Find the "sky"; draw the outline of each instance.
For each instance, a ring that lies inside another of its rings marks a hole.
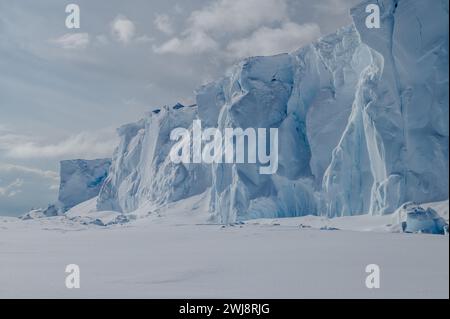
[[[118,141],[114,130],[123,124],[136,121],[153,108],[177,103],[192,103],[196,88],[221,76],[242,58],[257,55],[271,55],[295,50],[352,22],[348,11],[359,0],[129,0],[74,0],[70,1],[52,0],[26,1],[0,0],[0,215],[18,216],[34,208],[45,207],[56,200],[59,183],[59,160],[81,158],[89,159],[110,157]],[[80,7],[80,29],[68,29],[65,24],[67,14],[64,9],[70,2]]]

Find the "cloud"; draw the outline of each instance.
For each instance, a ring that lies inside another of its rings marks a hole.
[[[6,157],[20,159],[55,158],[86,158],[111,157],[113,150],[117,143],[116,136],[108,132],[101,132],[83,132],[69,137],[59,142],[53,144],[38,142],[35,138],[27,136],[10,134],[8,135],[0,136],[0,150],[3,150]]]
[[[95,36],[95,44],[102,46],[103,45],[107,45],[109,42],[108,37],[102,34]]]
[[[11,197],[13,197],[21,192],[21,188],[23,184],[23,180],[18,178],[16,180],[4,187],[0,187],[0,196]]]
[[[59,174],[56,172],[48,170],[43,170],[41,169],[12,164],[0,163],[0,173],[5,174],[3,173],[25,174],[29,174],[44,178],[55,181],[59,181]]]
[[[180,35],[173,38],[158,46],[153,46],[154,53],[165,54],[170,53],[182,55],[186,55],[210,52],[216,51],[221,49],[218,39],[225,35],[230,37],[230,34],[245,34],[262,26],[278,22],[287,21],[287,9],[286,0],[249,0],[245,1],[237,0],[218,0],[199,10],[193,11],[187,20],[187,25],[184,31]],[[159,19],[164,21],[164,17]]]
[[[88,33],[67,33],[58,38],[54,39],[52,39],[49,41],[55,44],[56,44],[64,49],[72,50],[75,49],[80,49],[78,50],[84,49],[89,45],[90,41],[90,37]]]
[[[292,51],[320,37],[320,27],[315,24],[307,24],[299,25],[289,20],[287,0],[216,0],[199,10],[193,11],[187,20],[185,31],[160,45],[153,45],[154,53],[165,54],[191,55],[203,53],[213,53],[217,58],[227,60],[231,57],[235,59],[255,55],[269,55]]]
[[[165,14],[157,14],[155,18],[154,23],[157,29],[164,33],[169,35],[174,33],[174,30],[169,16]]]
[[[114,20],[111,25],[111,31],[113,35],[118,41],[123,43],[126,44],[130,42],[133,38],[135,34],[136,29],[135,25],[132,21],[125,17],[118,15]]]
[[[340,15],[348,12],[349,8],[349,1],[347,0],[329,0],[325,1],[314,3],[314,8],[318,10],[322,13],[329,15]]]
[[[176,14],[181,14],[183,11],[183,7],[179,4],[178,3],[174,6],[174,10]]]
[[[264,24],[268,24],[276,22],[283,21],[287,18],[287,5],[285,0],[249,0],[245,1],[239,0],[219,0],[200,10],[192,12],[189,21],[191,28],[198,30],[209,31],[232,32],[241,32],[250,30]]]
[[[3,131],[5,132],[0,131],[0,150],[7,150],[15,145],[26,143],[30,141],[30,139],[33,139],[33,137],[28,136],[14,133],[10,131]]]
[[[59,187],[59,175],[57,172],[35,168],[0,162],[0,215],[19,215],[30,210],[33,207],[45,207],[50,203],[55,202],[57,195],[57,190]]]
[[[143,35],[136,37],[135,40],[136,43],[150,43],[154,41],[154,38],[146,35]]]
[[[170,40],[159,46],[153,46],[154,52],[159,54],[174,53],[182,55],[188,55],[198,53],[202,53],[217,50],[219,47],[218,43],[213,39],[203,32],[198,31],[196,32],[189,32],[181,38],[176,37]]]
[[[263,27],[257,30],[248,37],[230,42],[227,47],[227,53],[234,57],[240,58],[257,55],[273,55],[286,52],[290,52],[310,43],[320,37],[320,27],[316,24],[306,24],[300,25],[292,22],[288,22],[283,24],[280,28],[273,28]]]

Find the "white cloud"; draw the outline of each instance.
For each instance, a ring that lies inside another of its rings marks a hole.
[[[89,45],[90,41],[90,37],[88,33],[67,33],[58,38],[54,39],[51,39],[50,42],[54,43],[63,48],[64,49],[72,50],[73,49],[84,49]]]
[[[107,45],[109,42],[108,38],[106,38],[108,37],[102,34],[99,35],[98,34],[95,38],[96,41],[94,42],[98,45]]]
[[[170,40],[159,46],[152,46],[155,53],[161,54],[170,53],[174,53],[182,55],[187,55],[191,54],[200,53],[217,50],[219,46],[217,42],[205,33],[199,31],[197,32],[191,32],[187,33],[184,37],[180,38],[176,37]]]
[[[146,35],[143,35],[136,37],[135,40],[136,43],[150,43],[154,41],[154,38]]]
[[[164,33],[169,35],[174,33],[174,30],[169,16],[165,14],[157,14],[155,18],[154,23],[157,29]]]
[[[245,1],[237,0],[217,0],[199,10],[192,12],[187,21],[187,25],[184,31],[178,36],[171,39],[159,46],[153,46],[154,52],[162,54],[170,53],[184,55],[196,54],[214,51],[220,49],[220,45],[218,39],[235,34],[245,34],[254,30],[264,25],[269,25],[273,23],[280,23],[288,20],[286,0],[249,0]]]
[[[132,21],[127,18],[123,16],[117,16],[114,20],[111,25],[111,31],[113,35],[118,41],[123,43],[125,44],[131,41],[135,34],[136,29],[135,25]]]
[[[111,132],[82,132],[76,135],[71,136],[59,142],[50,144],[46,143],[38,142],[35,138],[21,135],[16,135],[12,134],[0,136],[0,150],[3,150],[6,157],[22,159],[51,158],[85,158],[108,157],[112,155],[113,150],[117,143],[116,138]]]
[[[15,145],[16,145],[29,142],[33,137],[28,136],[14,133],[8,130],[9,131],[1,132],[0,130],[0,150],[6,150]]]
[[[287,18],[287,5],[285,0],[249,0],[245,1],[239,0],[219,0],[200,10],[192,12],[189,21],[193,29],[208,31],[233,32],[238,32],[247,31],[265,24],[283,21]]]
[[[18,215],[30,210],[31,207],[44,207],[48,204],[56,201],[57,190],[59,187],[59,174],[55,171],[48,170],[0,162],[0,214],[14,215]]]
[[[171,53],[181,55],[190,55],[202,53],[213,53],[218,57],[235,59],[255,55],[269,55],[292,51],[320,37],[320,28],[315,24],[308,24],[300,25],[290,21],[289,17],[287,0],[216,0],[199,10],[193,11],[187,20],[186,30],[162,44],[153,46],[154,52],[161,54]]]
[[[11,197],[13,197],[21,192],[21,188],[23,184],[23,180],[18,178],[9,184],[4,187],[0,187],[0,196]]]
[[[25,174],[29,174],[44,178],[55,181],[59,181],[59,174],[56,172],[48,170],[43,170],[35,168],[18,165],[8,164],[4,163],[0,163],[0,173],[4,173]]]
[[[280,28],[273,28],[263,27],[257,30],[248,37],[230,42],[227,47],[227,53],[233,57],[240,58],[257,55],[273,55],[286,52],[290,52],[310,43],[315,40],[320,36],[320,29],[318,25],[314,24],[309,24],[299,25],[292,22],[288,22],[283,24]]]

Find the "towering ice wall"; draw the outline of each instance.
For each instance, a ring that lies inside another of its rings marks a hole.
[[[365,127],[372,170],[375,180],[372,190],[371,213],[390,213],[406,201],[427,202],[448,199],[448,149],[449,125],[448,54],[449,20],[448,1],[381,1],[382,31],[386,37],[381,41],[373,32],[369,32],[362,24],[362,5],[351,11],[362,40],[382,57],[373,59],[380,73],[375,88],[368,89],[371,94],[364,104]]]
[[[236,66],[231,75],[217,82],[201,88],[198,93],[199,116],[203,121],[219,127],[222,131],[227,127],[254,128],[279,128],[279,160],[278,171],[272,175],[262,175],[258,173],[259,165],[239,164],[214,164],[213,169],[213,180],[211,202],[211,210],[218,221],[226,223],[242,219],[265,217],[295,216],[320,213],[321,209],[320,193],[323,174],[331,159],[331,154],[345,128],[351,109],[355,89],[361,72],[370,62],[370,54],[368,48],[362,44],[354,26],[344,28],[297,52],[270,57],[256,57],[247,59]]]
[[[211,196],[210,209],[215,220],[224,223],[260,217],[281,217],[317,214],[332,216],[352,215],[365,213],[380,214],[391,213],[406,201],[427,202],[448,199],[448,1],[380,0],[381,29],[366,28],[366,6],[373,1],[366,1],[352,9],[353,25],[343,28],[296,52],[269,57],[252,57],[240,62],[226,77],[202,87],[196,93],[197,107],[177,106],[154,111],[141,121],[120,127],[121,142],[114,155],[112,167],[99,195],[98,209],[130,212],[146,205],[154,207],[196,195],[210,188]],[[216,127],[223,133],[226,128],[279,128],[279,162],[276,174],[264,175],[259,172],[260,164],[173,164],[168,155],[175,142],[170,140],[170,132],[178,126],[192,130],[192,122],[197,119],[201,120],[203,128]]]
[[[287,53],[279,56],[249,58],[237,66],[223,88],[225,103],[221,109],[217,120],[219,129],[224,133],[225,128],[257,129],[279,128],[279,153],[278,172],[273,175],[266,175],[260,174],[260,164],[213,164],[212,181],[211,209],[219,221],[225,223],[255,217],[272,217],[284,214],[290,216],[298,214],[303,211],[316,214],[316,207],[312,188],[303,186],[301,179],[312,177],[309,163],[311,156],[308,141],[306,135],[304,115],[294,106],[289,108],[289,101],[292,93],[295,73],[295,58]],[[298,183],[296,193],[290,190]],[[291,191],[291,196],[287,196],[285,192]]]
[[[123,126],[118,131],[122,141],[115,152],[110,173],[101,190],[98,201],[98,209],[130,212],[149,203],[155,206],[182,199],[202,192],[211,187],[211,212],[217,221],[226,223],[242,219],[261,217],[294,216],[319,213],[321,178],[331,158],[331,153],[344,129],[350,111],[358,76],[366,62],[360,55],[369,54],[361,43],[354,27],[350,26],[342,29],[314,44],[291,54],[282,54],[277,56],[249,58],[238,64],[230,75],[200,88],[196,93],[197,107],[173,107],[151,112],[144,120]],[[203,128],[216,127],[223,131],[226,127],[241,128],[279,128],[279,161],[276,175],[259,175],[259,164],[173,164],[168,156],[174,142],[169,139],[172,128],[182,127],[190,129],[195,118],[201,120]]]
[[[389,1],[378,1],[381,11],[381,29],[366,28],[366,7],[371,1],[363,2],[352,10],[354,25],[324,38],[312,45],[284,57],[251,58],[240,64],[230,78],[210,86],[213,99],[207,109],[219,114],[218,126],[278,127],[280,131],[280,167],[277,174],[270,177],[257,176],[255,167],[240,165],[230,167],[222,164],[213,169],[213,190],[211,208],[222,221],[268,216],[293,216],[317,212],[331,216],[351,215],[365,213],[380,214],[391,213],[406,201],[429,202],[448,198],[448,94],[448,1]],[[225,104],[218,112],[218,101]],[[276,79],[275,75],[284,74],[282,79]],[[261,120],[256,114],[265,114]],[[278,80],[282,85],[276,86]]]

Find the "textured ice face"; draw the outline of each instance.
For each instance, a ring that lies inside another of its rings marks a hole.
[[[264,177],[257,176],[255,166],[245,165],[216,165],[213,170],[213,180],[211,210],[218,220],[225,223],[243,219],[263,217],[286,217],[320,213],[321,206],[320,195],[323,175],[331,160],[332,149],[336,147],[347,123],[360,73],[371,62],[368,48],[362,44],[354,27],[350,26],[322,39],[316,43],[291,54],[287,54],[270,57],[249,58],[237,66],[230,77],[210,86],[210,96],[218,96],[215,92],[223,92],[219,97],[226,97],[217,120],[219,128],[240,126],[247,127],[277,127],[279,131],[279,168],[276,174]],[[212,99],[210,103],[212,109],[217,103],[217,99]]]
[[[391,213],[405,201],[413,200],[422,202],[443,200],[448,196],[448,173],[448,3],[436,1],[431,5],[418,1],[391,1],[381,2],[381,29],[368,29],[365,25],[367,0],[352,10],[355,27],[344,28],[308,47],[289,55],[249,59],[238,67],[224,88],[226,102],[220,113],[222,121],[235,124],[262,125],[271,120],[280,128],[280,175],[291,181],[314,181],[294,191],[292,183],[283,186],[281,191],[274,182],[274,178],[259,180],[252,179],[252,167],[216,168],[219,183],[213,185],[212,207],[224,222],[241,218],[264,216],[292,216],[317,212],[331,216],[351,215],[365,213],[380,214]],[[312,194],[315,190],[321,199],[312,206],[305,203],[315,202],[310,196],[297,203],[294,210],[279,207],[295,198],[292,194],[305,193]],[[279,87],[274,86],[268,79],[275,74],[282,74]],[[291,197],[282,195],[288,190],[292,192]]]
[[[59,201],[58,206],[64,212],[76,205],[97,196],[103,183],[105,180],[111,163],[111,159],[97,159],[95,160],[68,160],[60,162],[60,178],[61,178],[58,201]],[[47,214],[51,213],[49,212],[50,206],[47,210]]]
[[[271,203],[260,216],[268,214],[277,215],[281,210],[277,198],[279,190],[274,182],[274,176],[279,175],[295,179],[305,176],[311,176],[309,165],[310,155],[305,129],[297,110],[288,111],[288,103],[293,90],[295,66],[295,60],[289,53],[270,57],[258,57],[246,59],[236,67],[223,88],[225,100],[218,117],[218,128],[223,131],[227,128],[278,128],[279,147],[278,166],[277,174],[271,175],[259,175],[259,164],[214,164],[212,175],[213,181],[211,199],[211,210],[219,222],[226,223],[249,218],[258,212],[250,207],[256,204],[262,198]]]
[[[448,225],[445,220],[441,217],[439,215],[434,209],[430,208],[425,209],[416,203],[412,202],[409,202],[404,204],[396,211],[402,224],[402,229],[404,232],[415,233],[419,233],[444,234],[448,229]]]
[[[113,164],[109,175],[100,192],[97,206],[99,210],[112,210],[122,212],[131,212],[144,205],[156,206],[180,200],[204,192],[210,184],[210,169],[202,164],[186,164],[182,163],[176,164],[171,161],[169,154],[175,142],[170,139],[170,132],[175,128],[184,128],[191,129],[193,121],[197,116],[197,109],[194,105],[189,107],[178,104],[173,107],[166,107],[158,111],[150,113],[146,118],[136,123],[125,125],[118,130],[121,141],[113,157]]]
[[[362,41],[372,48],[373,63],[370,67],[373,71],[361,82],[362,98],[356,100],[355,107],[362,109],[363,125],[374,183],[372,187],[370,212],[374,214],[391,213],[405,201],[425,202],[442,200],[448,198],[448,173],[448,1],[382,1],[381,9],[382,27],[378,30],[365,28],[363,21],[365,2],[353,9],[352,14],[357,29],[361,36]]]

